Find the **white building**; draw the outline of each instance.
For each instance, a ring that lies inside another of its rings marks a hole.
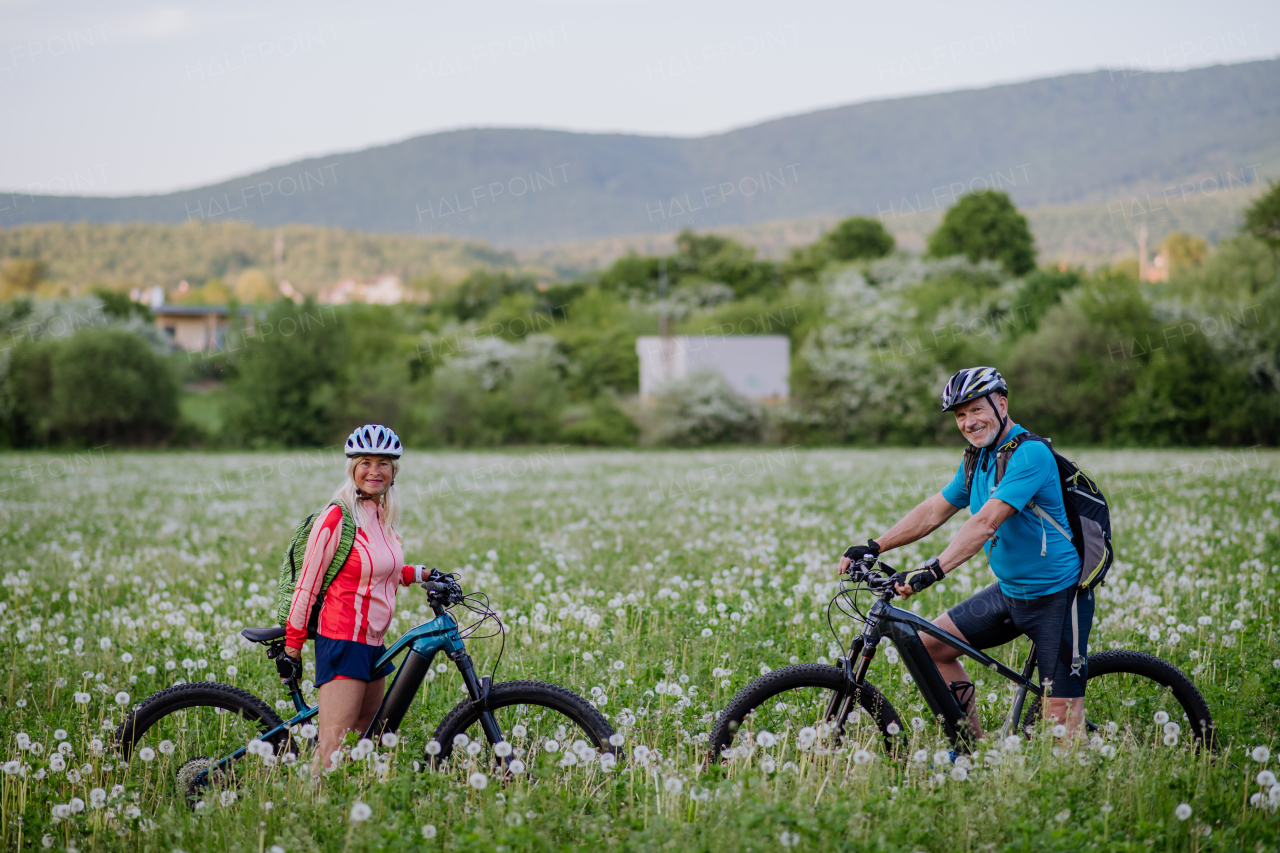
[[[369,304],[392,305],[397,304],[404,300],[405,292],[403,284],[396,275],[386,274],[359,282],[350,278],[341,280],[331,289],[321,294],[320,302],[324,304],[342,304],[361,302]]]
[[[636,347],[640,362],[640,391],[642,397],[649,397],[659,393],[664,384],[700,371],[718,372],[737,393],[748,398],[764,400],[783,400],[789,396],[789,337],[780,335],[755,336],[676,336],[668,337],[648,336],[638,338]]]

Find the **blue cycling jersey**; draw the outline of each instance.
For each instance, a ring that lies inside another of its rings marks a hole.
[[[1069,530],[1056,463],[1049,448],[1039,441],[1024,441],[1009,458],[1005,473],[999,485],[995,485],[995,453],[981,450],[970,490],[965,488],[963,461],[953,479],[942,491],[943,497],[953,505],[976,513],[991,499],[998,499],[1018,511],[1002,524],[993,539],[984,546],[990,564],[1004,594],[1012,598],[1029,599],[1048,595],[1065,589],[1078,581],[1081,569],[1079,554],[1071,542],[1026,507],[1032,500],[1064,528]],[[1028,431],[1016,423],[1000,443]]]

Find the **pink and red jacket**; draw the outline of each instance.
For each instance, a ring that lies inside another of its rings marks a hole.
[[[373,646],[381,645],[395,610],[396,594],[399,586],[413,584],[417,578],[417,568],[405,564],[399,536],[383,524],[381,507],[363,501],[357,512],[357,530],[351,553],[326,591],[318,622],[319,633],[327,638],[354,641]],[[307,638],[307,622],[326,570],[335,556],[341,532],[342,514],[340,507],[333,505],[317,519],[309,535],[301,574],[296,585],[286,627],[286,645],[300,650]]]

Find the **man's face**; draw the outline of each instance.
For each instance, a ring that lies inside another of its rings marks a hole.
[[[980,398],[961,405],[953,410],[958,428],[971,445],[984,448],[998,433],[1002,419],[1007,413],[1008,403],[1006,398],[996,394],[991,394],[989,403],[987,398]]]

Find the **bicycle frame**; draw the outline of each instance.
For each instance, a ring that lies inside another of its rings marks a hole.
[[[427,675],[437,653],[443,651],[459,670],[472,700],[483,701],[488,695],[490,677],[477,678],[472,660],[467,652],[454,617],[442,608],[435,606],[437,617],[406,632],[374,664],[375,671],[385,666],[407,649],[408,653],[396,672],[378,710],[363,737],[377,740],[383,734],[397,730]],[[268,741],[315,717],[319,711],[318,706],[307,706],[296,680],[283,681],[288,688],[297,713],[290,719],[259,735],[258,739]],[[504,739],[493,714],[486,709],[480,715],[481,726],[490,742],[496,743]],[[220,770],[247,754],[248,744],[218,761],[216,766]],[[206,784],[209,770],[205,770],[196,777],[196,784]]]
[[[973,747],[972,733],[967,716],[945,682],[919,636],[921,632],[928,634],[992,671],[1018,685],[1013,706],[1002,730],[1003,737],[1017,724],[1028,692],[1043,696],[1042,688],[1030,680],[1035,664],[1034,643],[1021,674],[915,613],[888,604],[887,595],[879,598],[868,612],[863,632],[854,640],[844,666],[846,677],[855,686],[863,682],[880,640],[886,636],[897,649],[930,710],[941,721],[949,741]],[[833,697],[831,711],[839,711],[841,721],[852,710],[853,694]]]

